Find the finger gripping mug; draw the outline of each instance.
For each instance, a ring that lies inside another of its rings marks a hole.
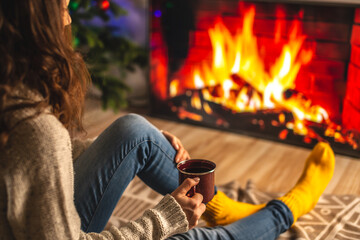
[[[179,185],[187,178],[195,178],[199,176],[200,180],[199,184],[191,188],[187,194],[187,195],[191,197],[196,193],[199,193],[203,195],[203,203],[207,203],[212,199],[214,195],[215,173],[216,164],[208,160],[202,159],[192,159],[186,160],[181,162],[177,164],[177,168],[179,171]]]

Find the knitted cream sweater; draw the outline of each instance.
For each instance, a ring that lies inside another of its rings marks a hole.
[[[0,150],[0,240],[21,239],[49,239],[53,240],[78,239],[163,239],[176,233],[188,231],[188,223],[185,215],[180,206],[171,195],[166,195],[157,206],[148,210],[138,219],[128,223],[120,228],[113,227],[108,231],[104,231],[99,234],[95,233],[86,234],[80,230],[80,219],[74,205],[74,183],[73,160],[84,150],[85,144],[80,141],[71,141],[68,131],[63,126],[54,115],[49,112],[45,112],[33,118],[25,119],[35,113],[33,109],[23,109],[12,113],[7,117],[7,121],[12,126],[16,126],[10,135],[8,146],[5,150]],[[19,91],[15,91],[13,95],[23,98],[14,100],[11,104],[19,103],[25,99],[36,100],[40,99],[39,95],[22,87]]]

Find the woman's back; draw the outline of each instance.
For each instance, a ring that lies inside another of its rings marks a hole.
[[[22,108],[8,113],[6,117],[7,122],[13,127],[7,143],[7,147],[1,150],[0,179],[0,234],[6,239],[25,239],[30,237],[36,239],[44,239],[48,236],[57,236],[61,239],[76,239],[80,232],[80,220],[73,203],[74,179],[70,137],[68,132],[56,117],[48,111],[38,112],[33,108]],[[19,102],[35,100],[42,98],[37,94],[22,87],[13,94],[13,104],[19,104]],[[52,214],[48,213],[51,208]]]

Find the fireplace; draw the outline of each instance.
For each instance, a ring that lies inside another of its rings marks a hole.
[[[311,148],[319,141],[328,141],[333,147],[335,152],[360,158],[360,7],[353,1],[264,1],[208,0],[152,0],[151,7],[150,47],[150,76],[151,110],[152,115],[168,119],[215,128]]]

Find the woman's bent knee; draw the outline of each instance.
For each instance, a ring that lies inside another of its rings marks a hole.
[[[110,130],[126,136],[131,137],[129,136],[136,137],[150,135],[150,136],[154,134],[154,132],[158,132],[158,131],[148,120],[141,116],[140,115],[131,113],[126,115],[119,118],[113,123]]]
[[[117,122],[121,123],[119,124],[125,124],[123,123],[130,124],[149,124],[149,123],[145,118],[140,115],[133,113],[129,113],[131,114],[128,114],[118,118],[116,121]]]

